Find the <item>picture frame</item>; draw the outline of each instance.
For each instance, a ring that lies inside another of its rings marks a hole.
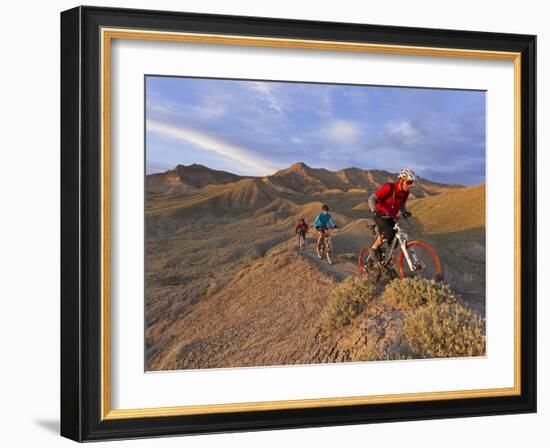
[[[61,435],[80,442],[97,440],[308,427],[536,412],[536,36],[527,35],[356,24],[92,7],[78,7],[61,13]],[[111,409],[110,286],[115,281],[110,270],[111,232],[111,95],[111,44],[117,39],[195,43],[214,46],[233,45],[257,49],[276,48],[355,53],[511,61],[514,66],[514,154],[515,179],[504,179],[514,185],[514,386],[506,388],[358,396],[251,402],[124,409]]]

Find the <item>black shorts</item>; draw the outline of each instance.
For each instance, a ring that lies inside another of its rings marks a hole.
[[[377,225],[378,231],[389,244],[395,236],[395,231],[393,228],[395,224],[395,219],[391,218],[383,218],[378,216],[374,216],[374,221]]]

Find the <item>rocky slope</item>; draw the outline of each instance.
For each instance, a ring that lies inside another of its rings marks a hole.
[[[366,171],[353,168],[333,172],[299,163],[264,178],[246,178],[198,166],[184,167],[147,177],[146,298],[146,362],[148,370],[294,364],[345,361],[361,348],[364,329],[351,327],[328,337],[320,331],[319,318],[330,293],[338,283],[348,276],[355,275],[357,252],[371,240],[365,222],[369,215],[364,205],[369,194],[395,175],[381,171]],[[484,187],[447,186],[422,179],[415,187],[409,206],[414,214],[407,231],[410,236],[428,241],[440,254],[451,284],[461,296],[463,302],[484,314],[485,220]],[[310,224],[325,201],[331,205],[331,212],[340,229],[334,233],[333,240],[338,256],[333,266],[316,259],[311,238],[308,251],[299,254],[293,233],[296,220],[303,215]]]

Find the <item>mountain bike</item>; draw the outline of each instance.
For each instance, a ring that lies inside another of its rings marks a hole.
[[[360,275],[373,276],[378,283],[384,274],[388,279],[400,278],[421,277],[429,280],[442,281],[444,273],[442,265],[435,251],[427,244],[417,240],[409,241],[407,233],[403,232],[399,223],[399,218],[396,218],[396,222],[393,228],[395,231],[395,236],[389,245],[385,250],[381,249],[381,255],[378,259],[370,253],[370,245],[361,249],[358,262]],[[378,233],[376,224],[368,223],[367,227],[372,231],[374,239],[378,238]],[[394,256],[396,251],[400,251],[397,262],[397,270],[394,266]],[[385,239],[383,245],[387,247],[387,242]],[[384,218],[390,218],[385,215]]]
[[[323,233],[324,235],[322,238],[320,246],[317,250],[318,257],[322,259],[326,256],[328,263],[332,265],[334,258],[334,250],[331,239],[331,231],[330,227],[325,228]]]

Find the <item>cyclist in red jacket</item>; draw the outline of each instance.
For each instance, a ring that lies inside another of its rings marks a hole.
[[[301,235],[305,240],[305,237],[309,229],[309,227],[304,218],[301,218],[295,228],[295,233],[297,234],[301,234]]]
[[[410,189],[416,180],[416,176],[413,170],[409,169],[402,169],[399,173],[397,181],[384,184],[379,190],[369,197],[368,203],[378,229],[379,236],[374,242],[370,249],[371,254],[379,259],[381,254],[379,248],[385,240],[390,244],[395,235],[394,227],[396,215],[400,212],[405,217],[410,217],[411,213],[406,208],[406,202],[408,198]]]

